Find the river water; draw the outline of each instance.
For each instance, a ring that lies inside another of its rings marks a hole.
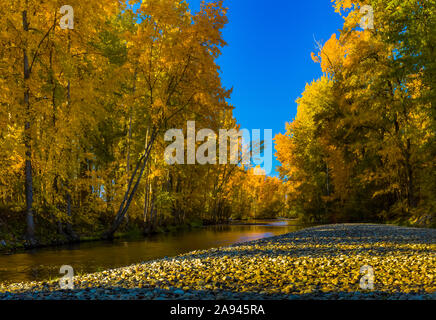
[[[254,222],[235,223],[228,225],[210,226],[182,232],[155,235],[137,240],[117,240],[110,242],[89,242],[65,246],[44,248],[26,251],[10,255],[0,255],[0,282],[11,283],[25,281],[40,281],[60,277],[59,269],[63,264],[72,266],[76,275],[101,271],[165,257],[170,257],[195,250],[206,249],[234,244],[279,235],[304,228],[292,220],[258,220]]]

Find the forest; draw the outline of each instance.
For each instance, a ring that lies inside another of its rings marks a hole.
[[[217,59],[226,43],[221,32],[228,21],[226,8],[222,0],[207,1],[196,14],[191,12],[186,2],[173,0],[146,0],[134,11],[131,2],[107,0],[94,1],[74,0],[68,2],[74,9],[74,28],[60,28],[62,1],[1,1],[0,38],[0,238],[12,243],[27,246],[96,238],[111,239],[125,233],[149,234],[179,227],[223,223],[230,219],[296,217],[308,223],[363,222],[372,221],[427,226],[435,224],[436,201],[435,84],[436,1],[371,0],[367,1],[334,0],[335,11],[344,16],[343,29],[324,43],[316,43],[317,51],[311,55],[314,63],[319,63],[323,76],[309,84],[297,101],[298,109],[295,119],[287,119],[286,132],[275,137],[279,177],[259,175],[256,167],[237,164],[169,165],[164,161],[165,133],[170,128],[186,128],[187,121],[195,121],[198,129],[240,129],[229,100],[232,90],[222,85]],[[359,25],[362,15],[358,9],[368,3],[374,8],[375,28],[362,29]]]
[[[197,127],[215,130],[240,128],[232,114],[233,107],[226,100],[232,92],[222,86],[216,60],[225,44],[221,32],[227,22],[226,11],[221,0],[203,5],[198,13],[192,15],[186,2],[153,0],[144,2],[135,12],[130,4],[114,1],[69,1],[74,10],[74,29],[62,29],[59,22],[63,15],[59,13],[61,1],[29,1],[1,2],[0,10],[9,14],[0,22],[0,238],[10,242],[24,241],[26,246],[91,238],[112,238],[121,232],[151,233],[180,226],[226,222],[229,218],[272,217],[284,212],[285,189],[278,178],[253,174],[256,168],[234,164],[210,165],[167,165],[164,160],[164,132],[171,128],[186,128],[187,120],[195,121]]]
[[[323,44],[317,43],[318,52],[312,54],[312,59],[321,66],[323,76],[307,85],[301,97],[297,100],[298,110],[295,119],[286,125],[286,133],[276,136],[277,156],[281,163],[280,174],[286,184],[291,208],[309,221],[339,222],[372,221],[435,226],[436,198],[436,158],[435,127],[436,111],[435,107],[436,27],[436,1],[421,1],[374,0],[366,1],[336,0],[335,11],[344,16],[344,25],[338,36],[334,34]],[[361,28],[359,23],[362,16],[360,9],[365,5],[370,5],[373,11],[373,28]]]

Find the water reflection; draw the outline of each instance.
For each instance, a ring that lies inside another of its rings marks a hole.
[[[118,240],[111,242],[99,242],[85,243],[53,248],[47,248],[23,252],[8,256],[0,256],[0,282],[12,282],[42,280],[59,277],[59,270],[61,265],[70,265],[75,269],[75,274],[89,273],[124,266],[165,257],[169,257],[195,250],[206,249],[242,242],[250,241],[282,234],[301,229],[293,220],[276,221],[250,221],[243,224],[236,222],[231,225],[225,225],[206,227],[200,229],[170,234],[161,234],[135,241]]]

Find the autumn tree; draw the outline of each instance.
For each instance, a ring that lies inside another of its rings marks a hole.
[[[309,203],[316,204],[312,209],[302,207],[304,213],[317,216],[325,210],[327,219],[333,220],[337,214],[343,219],[370,219],[414,221],[433,212],[433,201],[427,192],[435,187],[432,179],[423,178],[434,175],[429,168],[434,167],[434,156],[432,152],[434,144],[434,129],[430,96],[433,94],[426,73],[432,72],[432,63],[428,57],[432,45],[418,44],[416,30],[430,34],[433,1],[422,5],[417,3],[381,2],[337,1],[334,6],[338,12],[346,15],[344,25],[338,38],[334,35],[323,45],[319,45],[319,52],[312,58],[320,63],[324,76],[319,82],[329,83],[328,88],[309,86],[298,101],[298,112],[295,121],[289,125],[286,136],[278,136],[278,157],[282,163],[281,172],[293,188],[296,201],[302,206]],[[374,7],[374,29],[361,30],[359,23],[361,18],[360,7],[368,4]],[[410,8],[422,22],[416,23],[404,18]],[[304,186],[314,179],[319,182],[312,184],[314,193],[302,192]],[[313,122],[305,127],[300,119],[306,117]],[[310,111],[305,107],[309,100],[315,101]],[[318,167],[309,165],[317,158]],[[310,150],[310,145],[318,148]]]

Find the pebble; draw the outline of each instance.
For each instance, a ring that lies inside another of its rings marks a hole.
[[[60,290],[58,281],[31,282],[6,285],[0,283],[0,300],[39,299],[103,299],[118,300],[141,299],[202,299],[211,300],[258,299],[352,299],[431,300],[435,299],[436,285],[434,280],[436,275],[436,230],[369,224],[339,224],[313,227],[283,235],[225,247],[195,251],[175,257],[146,262],[126,267],[75,277],[75,290]],[[374,289],[364,289],[360,287],[360,280],[365,275],[360,272],[362,266],[370,266],[374,276]]]
[[[183,295],[185,292],[182,290],[175,290],[173,293],[177,295]]]

